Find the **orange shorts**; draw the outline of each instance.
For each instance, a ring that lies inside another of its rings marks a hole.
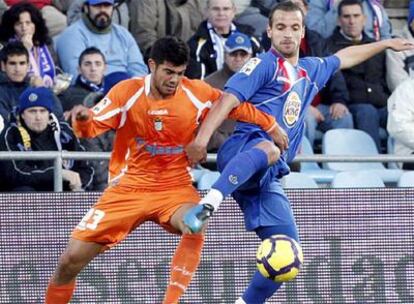
[[[200,199],[198,193],[194,187],[190,186],[181,188],[177,191],[176,189],[155,192],[151,191],[137,190],[116,186],[106,189],[98,201],[86,214],[72,232],[72,237],[79,240],[97,243],[108,247],[112,247],[123,240],[127,235],[144,222],[149,221],[155,222],[171,233],[180,233],[170,223],[171,216],[185,203],[197,203]]]

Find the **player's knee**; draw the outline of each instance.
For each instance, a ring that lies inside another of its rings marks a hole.
[[[67,277],[68,276],[76,276],[78,272],[82,269],[85,264],[85,262],[80,255],[75,252],[71,251],[67,251],[62,254],[62,255],[59,260],[58,268],[58,272],[63,276]]]
[[[270,165],[274,164],[275,163],[279,160],[281,154],[280,150],[276,145],[272,144],[273,145],[269,145],[268,154],[267,152],[268,157],[268,161]]]

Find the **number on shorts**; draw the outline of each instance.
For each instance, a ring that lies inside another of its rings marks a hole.
[[[97,226],[102,219],[105,215],[105,212],[97,209],[91,208],[82,219],[78,225],[77,228],[81,230],[85,230],[87,229],[94,230],[98,227]]]

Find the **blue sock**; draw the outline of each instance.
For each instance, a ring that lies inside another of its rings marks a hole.
[[[268,161],[267,154],[262,150],[258,148],[252,148],[252,149],[242,152],[233,157],[225,167],[221,174],[219,178],[214,184],[212,188],[216,189],[222,193],[224,198],[225,197],[230,194],[234,191],[244,183],[253,175],[260,170],[268,167]]]
[[[277,283],[262,276],[259,271],[256,271],[242,297],[244,301],[248,304],[258,304],[264,303],[269,298],[281,287],[283,283]],[[255,231],[261,240],[263,240],[275,234],[285,234],[298,241],[298,235],[297,230],[295,225],[277,225],[279,226],[274,226],[258,227]]]

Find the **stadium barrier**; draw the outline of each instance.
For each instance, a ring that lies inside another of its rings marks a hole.
[[[305,258],[304,266],[297,280],[287,285],[267,303],[311,304],[348,303],[353,304],[414,303],[414,189],[404,188],[383,188],[379,189],[320,189],[287,191],[295,212]],[[67,193],[63,192],[46,193],[0,193],[0,303],[43,303],[43,295],[47,282],[68,239],[70,232],[101,194],[92,192]],[[95,259],[79,276],[78,287],[71,303],[161,303],[168,278],[169,262],[179,238],[164,231],[152,223],[146,223],[129,236],[124,242]],[[186,304],[207,304],[232,303],[242,293],[255,269],[254,257],[259,241],[253,233],[245,232],[242,217],[235,202],[229,197],[210,222],[201,265],[182,302]]]
[[[72,159],[75,160],[109,160],[110,156],[110,152],[85,152],[53,151],[40,151],[10,152],[0,151],[0,160],[27,160],[43,160],[52,159],[54,162],[54,191],[62,191],[62,164],[64,160]],[[293,162],[365,162],[414,162],[414,155],[402,156],[398,155],[382,154],[374,156],[361,156],[339,155],[330,155],[317,154],[313,155],[297,155]],[[207,162],[214,163],[216,162],[216,154],[207,154]]]

